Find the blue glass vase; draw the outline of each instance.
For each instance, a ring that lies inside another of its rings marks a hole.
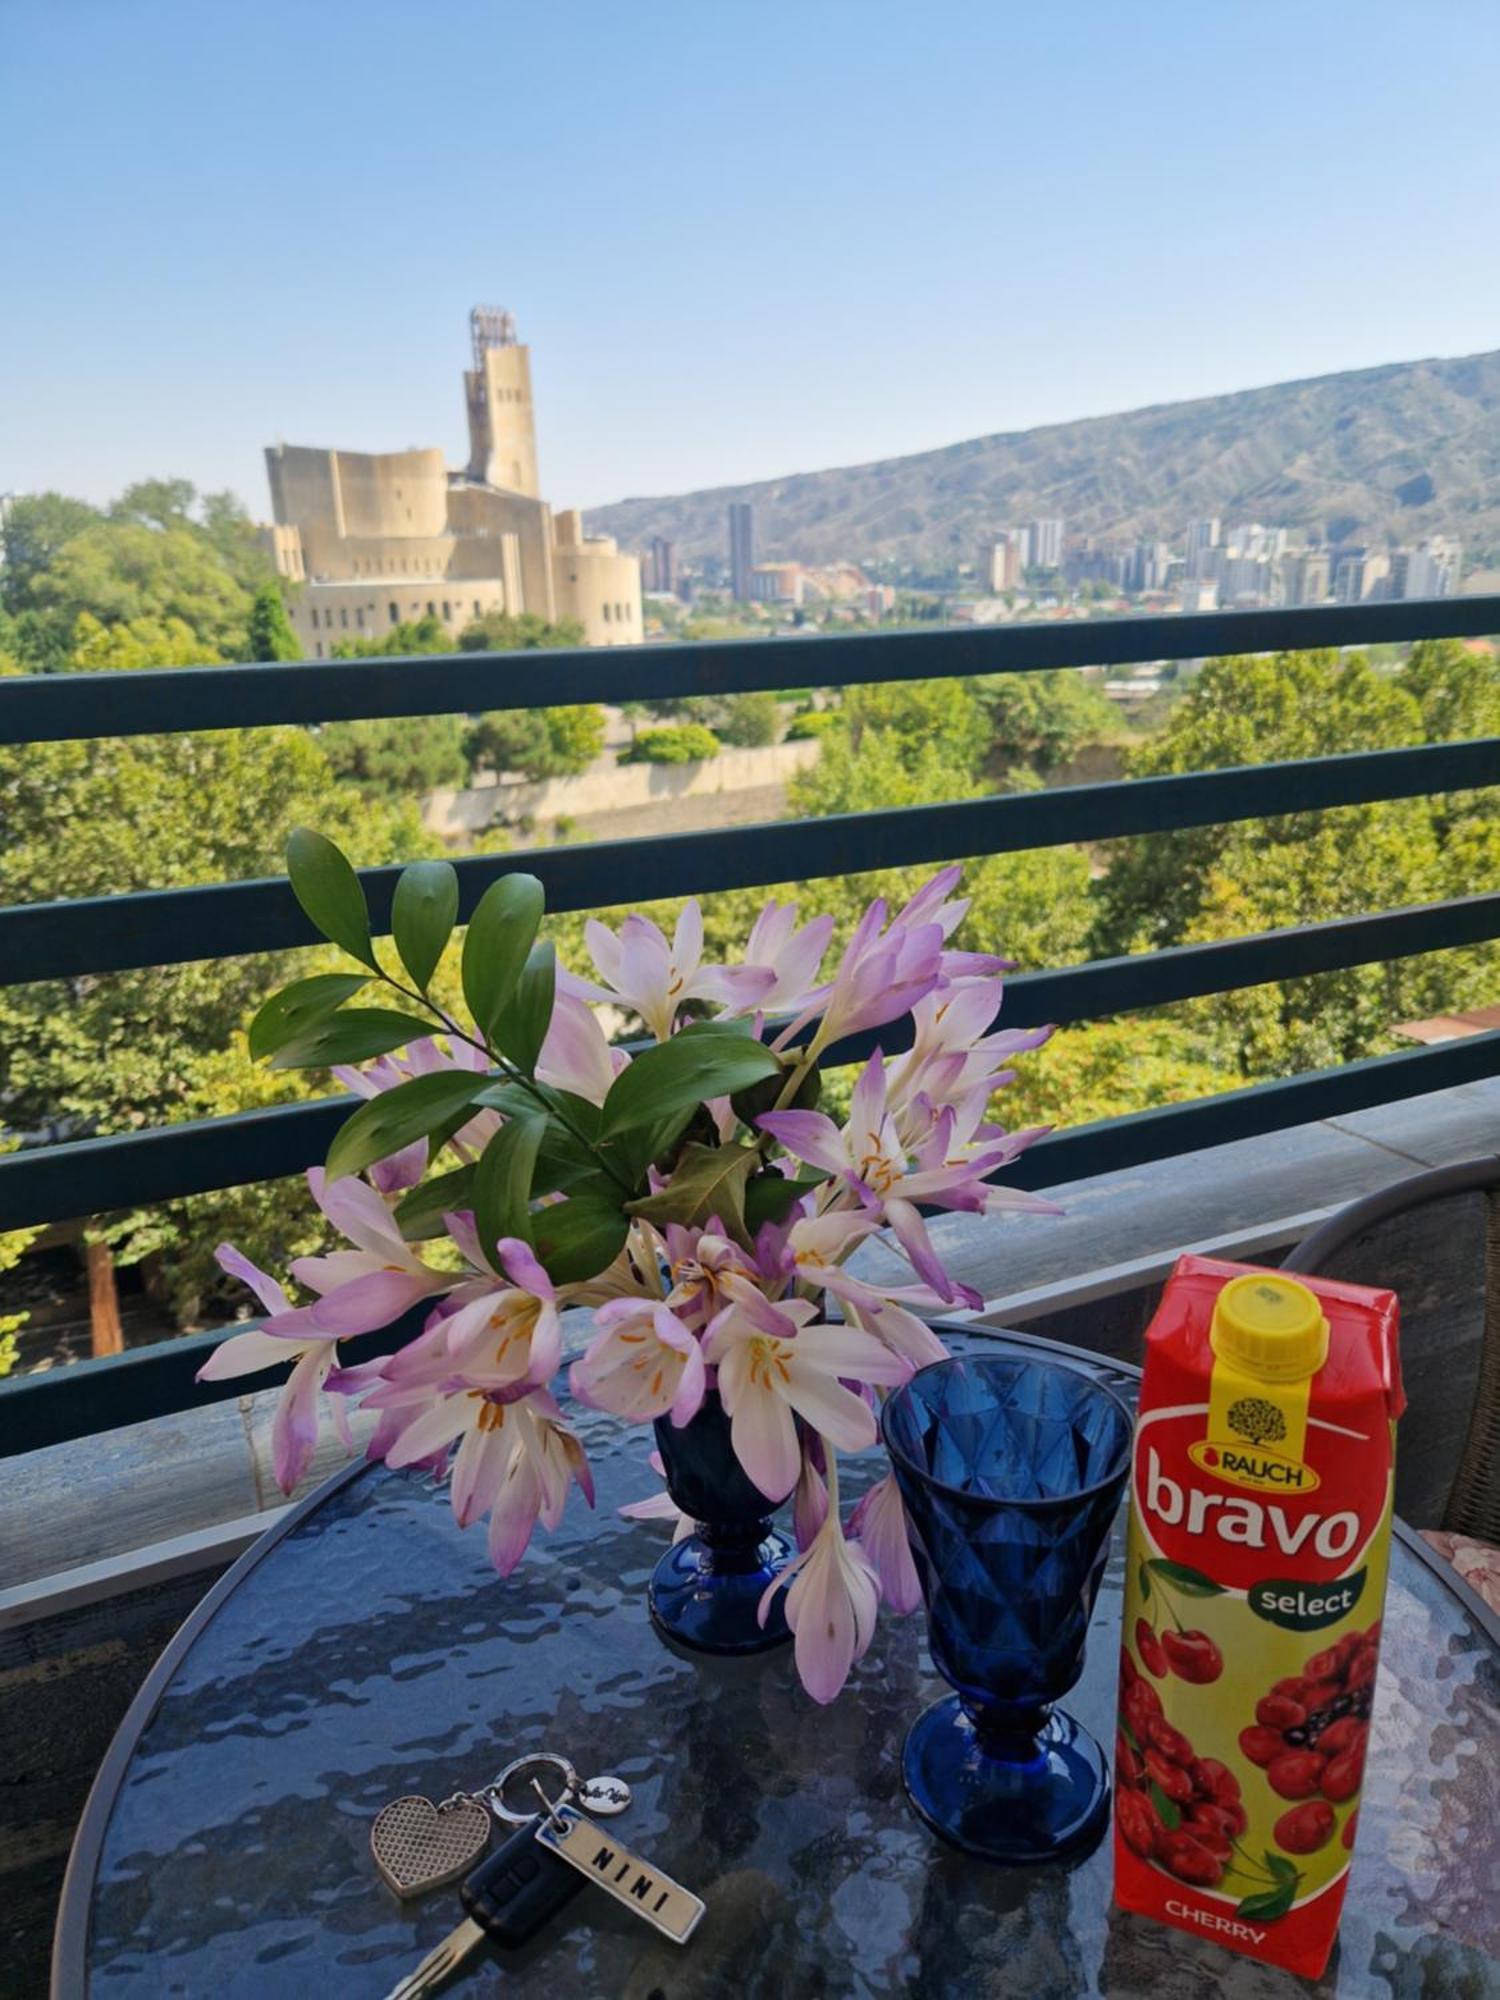
[[[776,1593],[763,1627],[757,1613],[765,1591],[793,1554],[789,1540],[773,1528],[771,1504],[745,1473],[731,1447],[729,1420],[716,1391],[710,1390],[697,1414],[681,1429],[664,1418],[653,1425],[669,1494],[679,1510],[694,1523],[694,1532],[668,1549],[657,1564],[647,1591],[651,1616],[660,1630],[683,1645],[715,1654],[742,1654],[762,1651],[788,1640],[784,1591]]]
[[[1029,1863],[1085,1852],[1097,1842],[1109,1818],[1109,1785],[1106,1753],[1078,1721],[1052,1705],[1079,1679],[1089,1624],[1129,1463],[1133,1418],[1115,1394],[1074,1369],[1037,1360],[1000,1357],[947,1359],[923,1369],[887,1399],[881,1426],[906,1510],[911,1545],[927,1609],[933,1664],[957,1692],[922,1713],[909,1731],[903,1751],[903,1776],[910,1802],[935,1831],[969,1853],[1000,1862]]]

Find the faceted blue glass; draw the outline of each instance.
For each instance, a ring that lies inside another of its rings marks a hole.
[[[731,1447],[729,1422],[716,1392],[710,1391],[695,1418],[681,1428],[662,1418],[654,1426],[669,1494],[682,1513],[694,1522],[694,1532],[668,1549],[656,1566],[647,1592],[651,1614],[660,1631],[694,1650],[725,1654],[753,1653],[781,1644],[790,1637],[784,1611],[785,1591],[777,1592],[762,1627],[757,1613],[765,1590],[791,1557],[790,1541],[773,1528],[771,1506],[740,1465]]]
[[[887,1400],[881,1425],[908,1516],[911,1544],[926,1604],[932,1661],[957,1694],[923,1713],[907,1735],[902,1772],[911,1803],[936,1831],[965,1850],[998,1861],[1031,1862],[1085,1851],[1096,1843],[1108,1818],[1107,1759],[1092,1735],[1054,1705],[1082,1672],[1085,1638],[1128,1468],[1132,1427],[1130,1412],[1111,1391],[1072,1368],[1018,1356],[949,1359],[923,1369]]]

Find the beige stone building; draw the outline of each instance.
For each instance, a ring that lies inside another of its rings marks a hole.
[[[464,372],[470,453],[465,469],[449,472],[439,449],[374,454],[278,444],[266,451],[274,523],[267,535],[277,572],[298,585],[289,612],[307,658],[329,658],[338,645],[382,636],[398,624],[435,616],[453,634],[489,611],[536,614],[549,622],[576,619],[591,646],[642,642],[641,566],[609,537],[586,537],[577,509],[553,514],[541,495],[528,353],[508,313],[478,308],[471,316],[474,367]]]

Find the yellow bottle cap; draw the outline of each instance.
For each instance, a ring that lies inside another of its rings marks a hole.
[[[1329,1328],[1315,1295],[1305,1286],[1287,1277],[1260,1273],[1243,1275],[1228,1282],[1216,1298],[1209,1340],[1215,1354],[1241,1372],[1269,1381],[1296,1381],[1318,1372],[1328,1356]]]

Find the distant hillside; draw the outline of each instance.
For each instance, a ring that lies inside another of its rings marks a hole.
[[[943,568],[971,560],[986,531],[1035,516],[1063,515],[1069,531],[1122,540],[1177,537],[1189,520],[1210,515],[1316,529],[1327,539],[1409,540],[1436,531],[1460,537],[1471,565],[1500,552],[1500,351],[1463,358],[1396,364],[975,440],[901,458],[670,497],[628,500],[591,512],[588,525],[640,550],[656,533],[672,538],[685,559],[726,550],[725,507],[736,499],[755,503],[758,559],[894,558]]]

